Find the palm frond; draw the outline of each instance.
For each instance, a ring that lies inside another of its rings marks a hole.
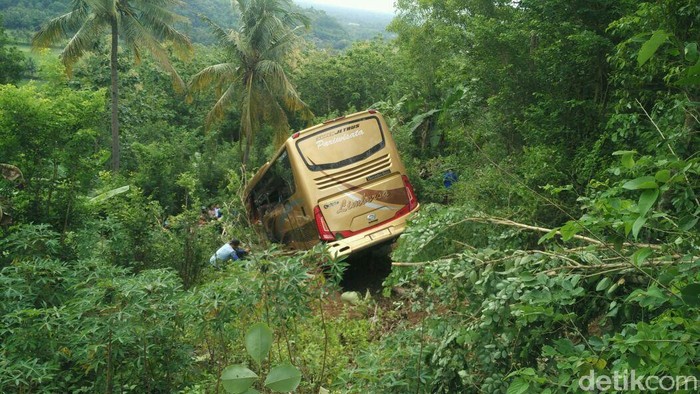
[[[172,25],[180,20],[180,16],[159,7],[145,7],[141,11],[139,20],[144,27],[159,41],[168,41],[173,43],[179,57],[184,58],[190,58],[193,53],[193,47],[189,38],[184,34],[176,30]]]
[[[136,6],[139,12],[141,18],[147,18],[150,20],[156,20],[166,24],[170,24],[171,25],[180,22],[186,22],[188,19],[172,11],[171,7],[177,4],[179,2],[165,1],[139,1]]]
[[[288,31],[288,32],[276,38],[274,42],[271,42],[269,47],[267,47],[262,53],[263,58],[279,58],[284,50],[294,43],[298,38],[296,34],[300,27],[298,27]]]
[[[219,98],[207,115],[205,119],[205,125],[207,129],[213,124],[218,121],[222,119],[224,115],[226,110],[234,99],[236,92],[236,88],[235,84],[231,84],[223,94]]]
[[[304,110],[307,106],[300,97],[294,86],[288,78],[281,64],[270,60],[260,61],[257,70],[259,73],[261,80],[264,80],[265,87],[276,100],[282,100],[288,110],[296,112]]]
[[[199,91],[214,84],[214,89],[220,88],[222,75],[230,74],[235,76],[235,81],[229,81],[230,85],[207,116],[207,123],[211,122],[223,115],[224,106],[232,103],[233,92],[232,87],[236,85],[239,99],[237,104],[240,112],[240,125],[241,135],[246,141],[246,153],[250,149],[263,121],[273,126],[279,135],[287,135],[288,127],[287,110],[301,111],[305,117],[311,113],[286,75],[282,60],[295,40],[300,27],[296,26],[296,22],[308,23],[307,19],[292,11],[292,3],[288,0],[232,0],[232,8],[240,14],[239,25],[235,31],[226,32],[211,21],[205,19],[234,62],[225,68],[220,65],[208,67],[193,77],[190,85],[193,91]],[[235,62],[240,62],[233,72]],[[224,100],[228,93],[232,96]]]
[[[108,15],[115,16],[117,13],[117,8],[120,2],[121,1],[107,0],[83,0],[83,7],[90,10],[94,13],[98,15]]]
[[[282,65],[278,62],[271,60],[262,60],[256,65],[255,72],[256,75],[262,82],[263,80],[267,89],[272,92],[278,92],[286,88],[286,76]]]
[[[32,46],[34,49],[47,47],[70,35],[74,31],[78,30],[85,19],[88,18],[88,13],[82,9],[78,9],[58,17],[52,19],[40,28],[40,30],[32,37]]]
[[[122,34],[126,43],[134,50],[135,56],[140,52],[140,48],[144,48],[150,52],[154,58],[166,72],[170,74],[173,82],[173,86],[176,91],[180,93],[184,92],[186,85],[173,66],[169,58],[169,54],[144,25],[138,19],[131,17],[122,17]]]
[[[199,15],[202,20],[208,24],[212,30],[213,35],[225,51],[233,53],[236,57],[240,58],[245,50],[245,46],[241,41],[239,33],[229,30],[223,28],[205,16]]]
[[[237,69],[232,63],[223,63],[211,66],[205,68],[193,76],[188,86],[191,91],[195,93],[200,92],[212,86],[220,86],[226,84],[231,84],[238,80],[237,73]]]
[[[82,26],[68,42],[61,54],[62,63],[66,66],[67,73],[70,75],[71,66],[87,51],[91,49],[93,44],[100,38],[106,27],[105,22],[93,14],[85,20]]]
[[[303,25],[297,27],[303,27],[307,29],[310,28],[311,19],[306,15],[302,13],[296,12],[292,12],[287,15],[286,14],[285,23],[290,26],[295,26],[297,22],[301,23]]]

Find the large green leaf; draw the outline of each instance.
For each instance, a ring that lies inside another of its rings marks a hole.
[[[643,227],[647,220],[647,218],[643,216],[639,216],[635,221],[632,227],[632,232],[633,236],[636,240],[640,231]]]
[[[638,250],[632,255],[631,259],[633,263],[634,264],[638,266],[644,262],[648,257],[652,255],[653,251],[651,248],[645,247],[647,248],[642,248]]]
[[[665,303],[669,300],[669,296],[667,295],[660,289],[654,285],[646,290],[638,289],[634,291],[627,297],[626,302],[637,302],[641,306],[645,308],[653,309],[657,308]]]
[[[415,132],[425,121],[425,120],[429,118],[436,113],[442,111],[439,109],[434,109],[427,112],[419,114],[414,116],[411,121],[408,125],[408,127],[411,133]]]
[[[295,390],[301,381],[301,372],[294,366],[288,363],[285,363],[272,368],[265,381],[265,386],[276,392],[289,392]]]
[[[681,291],[682,299],[690,306],[696,307],[700,306],[700,283],[691,283],[683,288]]]
[[[630,190],[651,189],[659,187],[656,182],[655,177],[651,176],[643,176],[645,177],[640,177],[629,181],[625,183],[622,187],[626,189]]]
[[[697,42],[693,42],[691,43],[687,43],[684,49],[684,52],[686,60],[687,61],[691,63],[697,62],[699,59],[698,44]]]
[[[610,278],[606,277],[605,277],[597,284],[596,289],[596,291],[602,291],[607,289],[611,283],[611,282]]]
[[[678,225],[680,229],[685,230],[683,231],[688,231],[694,228],[698,222],[698,218],[691,215],[688,215],[682,218],[681,218]]]
[[[669,34],[661,30],[656,30],[652,35],[649,40],[644,43],[639,51],[637,59],[640,66],[644,64],[651,58],[661,45],[667,41]]]
[[[567,241],[573,238],[582,228],[582,227],[578,222],[574,221],[570,221],[560,228],[560,233],[562,237],[562,240]]]
[[[687,72],[685,76],[681,78],[678,82],[679,85],[683,86],[700,84],[700,59],[696,64],[687,68]]]
[[[614,154],[612,155],[618,155],[622,156],[621,161],[622,165],[627,168],[631,168],[635,166],[634,155],[638,152],[634,151],[617,151],[612,153]]]
[[[258,365],[266,358],[272,345],[273,339],[273,332],[265,323],[257,323],[250,327],[245,336],[245,346],[248,353]]]
[[[96,203],[104,201],[116,195],[126,192],[130,189],[130,185],[127,185],[122,187],[114,189],[96,196],[89,200],[92,203]]]
[[[668,170],[660,170],[655,174],[655,178],[657,182],[665,183],[669,181],[671,177],[671,172]]]
[[[513,381],[510,385],[507,390],[507,394],[522,394],[528,391],[529,387],[529,383],[523,379],[519,378]]]
[[[241,365],[233,365],[228,367],[222,372],[221,379],[225,390],[230,393],[237,394],[246,393],[258,377],[253,371]]]
[[[648,189],[643,192],[640,196],[638,204],[639,212],[639,216],[645,216],[646,214],[656,201],[659,195],[659,189]]]

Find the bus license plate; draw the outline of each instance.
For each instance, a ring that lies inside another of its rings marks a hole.
[[[375,240],[392,234],[389,228],[387,228],[371,234],[369,236],[371,240]]]

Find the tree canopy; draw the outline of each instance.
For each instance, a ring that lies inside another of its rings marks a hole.
[[[45,47],[71,37],[60,55],[67,73],[71,74],[73,64],[87,52],[92,50],[100,43],[105,31],[111,38],[110,49],[112,128],[112,169],[118,172],[121,160],[119,133],[118,98],[119,100],[117,62],[119,39],[122,39],[129,48],[137,63],[140,61],[143,51],[148,51],[171,75],[176,85],[184,88],[184,83],[170,63],[168,51],[161,45],[162,40],[171,42],[181,55],[186,56],[191,49],[189,39],[174,29],[172,25],[179,18],[169,9],[178,0],[138,1],[82,0],[73,3],[71,11],[59,17],[50,20],[34,35],[32,42],[33,47]]]
[[[290,7],[291,3],[285,0],[254,0],[233,2],[240,14],[241,25],[237,30],[228,32],[212,22],[212,26],[230,61],[207,67],[193,76],[190,87],[195,93],[213,86],[220,94],[216,103],[207,116],[206,121],[209,125],[223,117],[225,112],[230,105],[236,105],[240,113],[240,135],[246,140],[243,164],[247,163],[255,135],[260,131],[263,121],[267,121],[276,132],[286,136],[289,126],[285,111],[297,112],[302,111],[308,119],[310,113],[286,75],[285,66],[286,57],[297,39],[297,22],[308,23],[307,17],[294,11]]]

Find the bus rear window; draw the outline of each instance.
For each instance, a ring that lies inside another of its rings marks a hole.
[[[385,145],[384,131],[378,118],[374,116],[370,116],[361,119],[335,124],[297,140],[296,147],[306,166],[312,171],[319,171],[340,168],[362,160],[381,150]]]

